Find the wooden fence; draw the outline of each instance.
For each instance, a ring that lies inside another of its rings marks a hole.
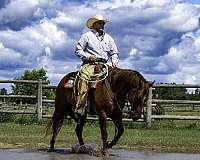
[[[153,86],[154,87],[149,89],[149,92],[147,104],[147,108],[146,121],[148,126],[151,126],[152,120],[155,119],[168,119],[187,120],[200,120],[200,116],[186,116],[168,115],[152,115],[152,108],[155,104],[156,103],[178,104],[200,104],[200,101],[180,100],[167,100],[157,99],[153,99],[153,89],[158,88],[200,88],[200,85],[182,84],[156,84]],[[38,120],[40,120],[44,117],[51,117],[51,115],[43,115],[43,103],[54,103],[54,100],[43,99],[46,98],[42,96],[43,89],[56,89],[56,86],[52,86],[47,84],[47,82],[39,80],[40,81],[20,80],[0,80],[0,83],[23,83],[36,84],[38,89],[37,90],[37,96],[17,95],[0,95],[0,98],[33,98],[37,99],[37,107],[36,112],[23,112],[23,114],[36,114],[37,112]],[[130,119],[124,119],[124,121],[133,121]],[[4,112],[6,111],[1,111],[0,109],[0,112]],[[22,113],[20,112],[19,112],[17,113]]]
[[[156,104],[154,103],[162,103],[179,104],[200,104],[200,99],[199,101],[183,100],[167,100],[157,99],[153,99],[153,95],[152,93],[154,88],[200,88],[200,85],[184,84],[156,84],[158,85],[154,85],[153,88],[150,88],[149,91],[148,99],[147,104],[147,119],[146,117],[147,126],[150,127],[151,125],[152,119],[167,119],[184,120],[200,120],[200,116],[187,116],[169,115],[152,115],[152,106]]]
[[[42,85],[47,84],[48,84],[48,82],[40,80],[35,81],[33,80],[0,80],[0,83],[18,83],[33,84],[37,85],[37,96],[20,95],[1,95],[1,98],[35,98],[33,99],[37,98],[37,110],[36,112],[38,116],[38,120],[41,120],[42,118],[42,97],[43,99],[42,92],[42,87],[43,89]],[[18,112],[12,111],[13,112],[3,111],[1,110],[0,112],[8,113],[12,113],[21,114],[21,113],[26,114],[35,114],[35,112],[22,112],[16,111]]]

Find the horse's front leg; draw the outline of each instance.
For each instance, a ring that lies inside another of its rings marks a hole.
[[[78,119],[75,131],[80,145],[84,145],[84,143],[82,135],[84,124],[85,124],[87,115],[83,115],[85,116],[80,116],[80,118]]]
[[[116,128],[117,128],[117,135],[115,135],[114,139],[110,142],[112,143],[107,144],[107,148],[110,148],[114,145],[116,145],[119,139],[124,132],[124,128],[122,120],[122,112],[120,111],[115,111],[114,113],[113,111],[113,116],[110,118],[112,119],[114,123]]]
[[[106,126],[107,117],[105,111],[100,111],[99,114],[99,121],[101,133],[102,141],[103,142],[102,151],[103,156],[107,156],[109,155],[107,149],[107,140],[108,136]]]

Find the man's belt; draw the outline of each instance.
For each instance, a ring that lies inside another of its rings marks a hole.
[[[86,60],[83,62],[83,65],[88,63],[92,64],[96,62],[107,63],[107,60],[102,58],[98,58],[94,61]]]

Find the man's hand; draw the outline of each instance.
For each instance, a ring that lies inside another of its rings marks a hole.
[[[118,64],[116,63],[112,63],[112,68],[118,67]]]
[[[90,61],[95,61],[97,59],[96,55],[91,55],[89,58]]]

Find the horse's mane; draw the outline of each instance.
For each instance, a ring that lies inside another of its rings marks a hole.
[[[147,81],[138,71],[134,70],[129,70],[130,72],[134,72],[139,78],[145,82],[147,82]]]
[[[110,69],[109,77],[110,83],[112,88],[117,91],[117,90],[124,91],[126,90],[127,91],[131,89],[132,88],[146,88],[146,87],[149,82],[137,71],[129,69],[113,68],[114,69]]]
[[[144,87],[145,84],[150,83],[141,75],[143,74],[141,74],[137,71],[133,70],[129,70],[135,73],[133,74],[135,74],[139,77],[140,81],[140,86]]]

